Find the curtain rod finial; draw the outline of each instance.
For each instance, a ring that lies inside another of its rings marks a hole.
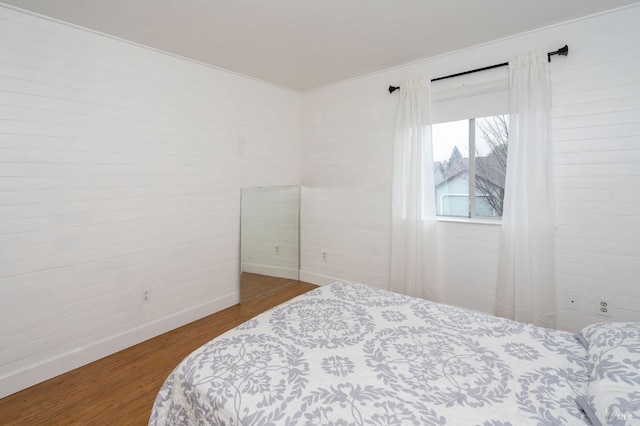
[[[557,50],[552,52],[548,52],[548,62],[551,62],[551,56],[553,55],[557,55],[568,56],[568,54],[569,50],[568,45],[564,44],[566,45]]]
[[[558,54],[566,57],[568,54],[569,50],[568,45],[564,44],[566,45],[564,46],[558,50]]]
[[[400,88],[399,86],[394,86],[390,85],[388,89],[390,94],[397,90],[401,89]]]

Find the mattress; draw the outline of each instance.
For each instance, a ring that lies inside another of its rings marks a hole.
[[[157,396],[149,425],[438,425],[449,424],[490,426],[530,424],[560,425],[591,424],[575,400],[585,393],[589,379],[587,350],[575,334],[529,325],[352,283],[336,283],[313,290],[270,310],[207,343],[183,360],[168,377]]]

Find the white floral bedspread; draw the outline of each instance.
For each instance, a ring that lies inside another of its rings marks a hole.
[[[211,341],[187,357],[169,376],[157,396],[149,425],[437,425],[557,425],[590,424],[574,400],[585,391],[588,379],[586,350],[573,334],[541,328],[354,284],[336,283],[312,291],[268,311]]]

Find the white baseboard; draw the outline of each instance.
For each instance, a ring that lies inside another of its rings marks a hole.
[[[299,274],[300,276],[299,280],[305,282],[321,286],[327,285],[339,281],[348,281],[348,280],[310,272],[306,271],[300,270]]]
[[[242,272],[258,274],[276,277],[289,279],[298,280],[298,269],[293,269],[256,264],[242,264]]]
[[[87,346],[68,351],[51,358],[6,374],[0,377],[0,398],[4,397],[110,355],[154,337],[239,303],[239,293],[236,292],[228,295],[176,313],[115,335],[95,342]]]

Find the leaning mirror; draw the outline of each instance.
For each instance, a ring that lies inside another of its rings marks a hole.
[[[241,271],[240,295],[241,303],[245,302],[297,281],[299,270],[299,224],[300,190],[299,186],[276,186],[266,187],[242,188],[241,193],[241,248],[240,259]]]

